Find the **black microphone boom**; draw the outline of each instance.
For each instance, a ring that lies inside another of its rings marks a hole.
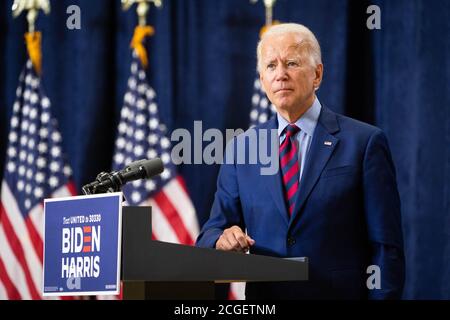
[[[164,167],[160,158],[149,160],[143,159],[131,163],[123,169],[119,171],[108,173],[101,172],[95,181],[82,187],[84,195],[94,194],[112,192],[116,192],[121,190],[122,186],[131,181],[142,179],[147,179],[164,172]]]

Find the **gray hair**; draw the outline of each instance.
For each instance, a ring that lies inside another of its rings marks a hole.
[[[266,37],[274,35],[282,35],[292,33],[302,36],[306,44],[308,44],[308,49],[313,65],[317,66],[318,64],[322,64],[321,49],[319,44],[315,36],[312,31],[303,25],[294,23],[285,23],[283,24],[275,25],[270,27],[263,35],[260,40],[257,47],[257,71],[260,72],[262,65],[261,67],[262,44]]]

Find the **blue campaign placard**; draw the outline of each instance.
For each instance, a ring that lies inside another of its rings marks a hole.
[[[69,197],[71,198],[45,199],[44,204],[44,255],[43,278],[43,295],[47,296],[115,294],[119,294],[120,280],[122,193],[109,193],[100,195]]]

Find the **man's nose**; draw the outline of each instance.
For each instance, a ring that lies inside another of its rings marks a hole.
[[[275,72],[276,80],[278,81],[282,81],[287,79],[287,71],[284,65],[280,64],[279,64],[276,69],[276,74]]]

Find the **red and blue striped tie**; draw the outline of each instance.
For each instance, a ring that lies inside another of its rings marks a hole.
[[[284,185],[284,194],[289,213],[291,216],[294,209],[296,195],[299,187],[299,178],[300,170],[298,158],[298,149],[297,144],[294,137],[300,130],[297,126],[293,124],[289,124],[285,129],[286,134],[286,138],[280,146],[279,152],[280,156],[280,161],[282,173],[282,177]]]

